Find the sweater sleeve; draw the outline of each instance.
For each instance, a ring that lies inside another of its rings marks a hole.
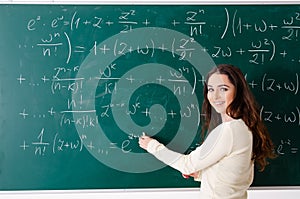
[[[184,174],[189,174],[200,171],[214,164],[230,153],[233,143],[231,129],[226,126],[222,124],[210,133],[203,144],[190,153],[186,155],[178,153],[169,149],[165,146],[156,140],[151,140],[148,145],[147,150],[149,153],[153,154],[156,158]]]

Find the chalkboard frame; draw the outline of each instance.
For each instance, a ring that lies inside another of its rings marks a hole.
[[[293,187],[287,186],[290,188],[295,188],[296,187],[298,190],[299,186],[292,186]],[[285,187],[280,187],[283,188],[287,188]],[[274,188],[273,185],[272,188]],[[277,187],[276,185],[275,187]],[[73,4],[72,3],[72,5],[73,5]],[[263,186],[263,188],[264,188],[264,187]]]

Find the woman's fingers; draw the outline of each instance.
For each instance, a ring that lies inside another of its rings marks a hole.
[[[144,149],[146,150],[149,142],[153,139],[151,138],[144,133],[143,134],[139,139],[139,146]]]

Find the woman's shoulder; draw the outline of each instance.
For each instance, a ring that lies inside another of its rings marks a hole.
[[[236,119],[231,121],[223,123],[226,127],[223,128],[227,129],[226,132],[227,133],[228,133],[232,136],[234,140],[238,140],[239,142],[243,142],[244,139],[248,144],[248,141],[251,141],[252,134],[245,122],[241,119]]]
[[[224,122],[223,123],[219,125],[219,129],[220,128],[225,130],[226,128],[226,132],[230,132],[233,133],[239,131],[237,132],[245,131],[249,132],[249,129],[245,122],[241,119],[232,119],[232,120]]]
[[[232,119],[232,120],[224,122],[217,126],[210,134],[212,134],[216,136],[218,135],[229,136],[233,138],[233,137],[240,136],[244,135],[244,136],[248,137],[251,132],[248,127],[242,119]],[[240,133],[243,132],[245,133]]]

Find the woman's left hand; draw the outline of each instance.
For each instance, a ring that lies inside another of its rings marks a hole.
[[[144,135],[139,138],[139,146],[144,149],[147,150],[148,145],[151,140],[152,140],[154,139],[150,137],[144,134],[142,134]]]
[[[199,172],[193,172],[195,173],[187,174],[182,174],[183,177],[187,179],[190,177],[197,178],[199,176]]]

